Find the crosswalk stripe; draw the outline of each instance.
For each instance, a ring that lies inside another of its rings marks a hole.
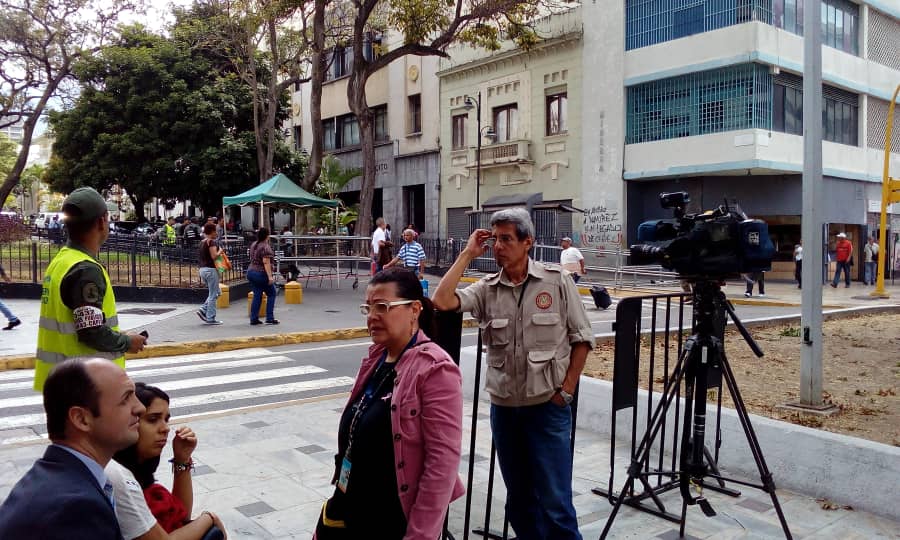
[[[199,395],[172,398],[171,407],[177,414],[177,409],[201,405],[226,402],[250,398],[261,398],[336,387],[349,386],[355,382],[354,378],[345,376],[303,381],[236,390],[218,392]],[[41,425],[46,422],[44,413],[36,413],[4,417],[0,418],[0,430]]]
[[[278,355],[210,363],[201,363],[159,368],[151,367],[140,370],[128,370],[129,376],[133,379],[141,379],[152,376],[201,372],[217,369],[235,368],[259,365],[263,367],[296,360],[282,355]],[[32,380],[18,382],[0,383],[0,391],[28,389],[32,388]]]
[[[240,382],[247,382],[294,376],[306,375],[325,372],[325,369],[315,366],[304,365],[258,372],[240,373],[171,381],[162,384],[163,390],[170,392],[187,388],[192,388],[215,385],[222,385]],[[42,403],[42,396],[36,394],[23,397],[0,399],[0,409],[11,407],[16,407],[32,405],[38,405]]]

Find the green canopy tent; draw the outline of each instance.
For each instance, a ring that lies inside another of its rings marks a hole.
[[[279,173],[263,183],[241,194],[223,198],[223,219],[227,220],[225,208],[229,206],[245,206],[258,203],[260,210],[260,225],[264,224],[265,207],[291,207],[295,209],[317,207],[323,207],[338,208],[340,201],[325,199],[311,194],[300,187],[283,174]]]

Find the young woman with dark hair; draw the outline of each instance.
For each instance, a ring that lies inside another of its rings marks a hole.
[[[381,540],[419,539],[430,540],[439,537],[448,505],[465,491],[458,475],[462,433],[462,394],[460,370],[445,351],[430,340],[434,327],[434,310],[414,272],[400,268],[388,268],[374,276],[367,289],[366,302],[361,307],[373,344],[363,361],[339,425],[338,444],[333,481],[336,486],[334,494],[323,507],[315,535],[322,540],[338,530],[347,538],[366,538],[376,536]]]
[[[197,445],[197,438],[189,427],[183,426],[176,429],[172,442],[173,456],[173,488],[171,492],[155,480],[155,473],[159,465],[161,453],[166,446],[170,429],[169,396],[159,388],[136,382],[134,392],[146,409],[140,420],[138,443],[115,454],[107,469],[112,479],[123,478],[118,482],[113,481],[116,500],[116,513],[125,539],[154,540],[158,539],[209,540],[225,538],[225,529],[218,517],[210,512],[204,510],[198,518],[191,520],[193,493],[191,474],[193,467],[192,454]],[[132,485],[129,481],[128,475],[133,475],[143,493],[143,500],[139,501],[129,493]],[[151,529],[147,530],[147,510],[156,520]],[[116,469],[120,465],[125,471]]]

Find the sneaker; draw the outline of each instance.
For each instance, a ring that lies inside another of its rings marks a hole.
[[[5,330],[11,330],[21,324],[21,321],[18,319],[14,319],[10,321],[9,321],[7,325],[2,329]]]
[[[258,319],[254,320],[252,320],[250,321],[250,325],[258,325],[263,324],[261,323],[263,322]]]
[[[199,310],[197,310],[196,313],[201,320],[205,322],[207,321],[207,318],[205,312],[201,309]]]
[[[205,320],[206,324],[211,325],[222,325],[223,323],[222,321],[216,320]]]
[[[763,298],[767,296],[763,293],[761,293],[757,295],[758,297]]]
[[[830,283],[831,287],[833,288],[837,288],[837,284],[833,283]]]
[[[745,291],[744,296],[749,298],[750,296],[751,298],[752,294],[748,292],[746,292]]]
[[[272,319],[274,320],[267,320],[266,319],[265,324],[274,325],[280,324],[280,321],[276,319]]]

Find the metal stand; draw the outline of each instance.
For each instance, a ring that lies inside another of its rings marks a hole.
[[[737,496],[738,492],[724,488],[724,481],[755,488],[769,493],[786,538],[792,537],[776,494],[776,488],[771,474],[767,467],[756,435],[730,366],[725,355],[723,342],[714,335],[716,316],[722,317],[722,308],[728,313],[750,348],[760,358],[763,354],[738,318],[722,292],[718,281],[704,280],[693,283],[695,333],[686,340],[683,350],[675,366],[671,383],[665,388],[663,398],[658,404],[629,467],[627,480],[619,495],[609,494],[610,501],[615,500],[613,509],[601,534],[601,540],[606,537],[622,504],[627,504],[680,524],[679,533],[684,536],[687,505],[698,505],[707,517],[715,515],[715,511],[702,494],[703,487]],[[759,472],[761,485],[721,476],[705,444],[707,393],[709,377],[712,371],[721,373],[732,397],[737,414]],[[665,425],[666,415],[674,400],[676,406],[682,380],[685,384],[685,409],[680,456],[680,470],[665,471],[649,470],[651,450],[658,435]],[[679,487],[683,502],[680,516],[668,513],[658,494]],[[653,476],[671,476],[671,481],[653,487],[648,479]],[[632,495],[636,480],[644,487],[644,493]],[[719,486],[706,483],[706,478],[715,479]],[[700,491],[695,497],[691,491],[692,484]],[[651,498],[656,508],[642,503]]]

